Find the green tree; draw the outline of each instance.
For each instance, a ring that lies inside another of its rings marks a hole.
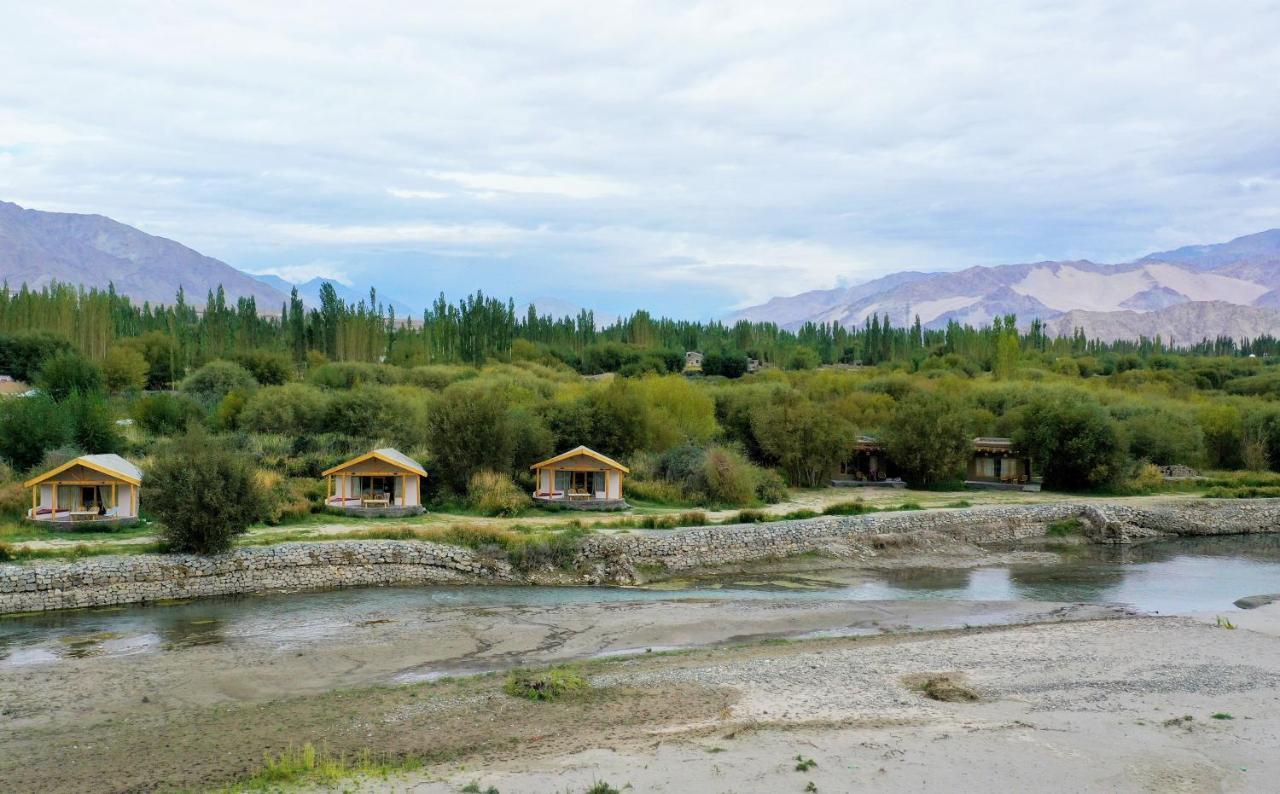
[[[265,387],[252,395],[245,404],[239,418],[241,426],[255,432],[294,435],[321,432],[328,407],[326,395],[318,389],[302,383],[291,383],[280,386]]]
[[[209,554],[225,551],[231,547],[235,536],[245,533],[250,525],[258,519],[266,506],[266,498],[252,463],[240,452],[231,450],[200,432],[195,432],[165,445],[145,471],[148,510],[163,525],[162,536],[170,551]]]
[[[68,443],[71,436],[70,425],[66,411],[49,396],[38,395],[30,397],[6,399],[0,402],[0,455],[17,471],[27,471],[40,462],[46,452]]]
[[[209,409],[213,408],[230,392],[238,389],[249,393],[256,389],[257,383],[250,372],[238,364],[223,360],[215,360],[206,364],[194,372],[184,380],[181,387],[183,392]]]
[[[753,432],[766,456],[781,467],[793,485],[815,487],[826,481],[841,461],[849,458],[856,433],[848,423],[800,395],[791,393],[774,403],[759,407],[751,419]]]
[[[96,365],[83,356],[72,351],[61,351],[53,355],[44,362],[36,376],[36,384],[56,400],[63,400],[75,393],[84,394],[97,393],[103,390],[104,382],[102,370]]]
[[[106,400],[102,395],[93,393],[74,393],[60,404],[69,421],[71,442],[78,448],[90,454],[117,453],[123,448],[123,440],[117,429],[114,417]]]
[[[902,471],[904,478],[913,485],[922,487],[962,478],[967,459],[970,455],[973,433],[972,410],[957,398],[939,392],[915,392],[896,405],[882,435],[887,457]]]
[[[1071,490],[1094,488],[1119,481],[1124,471],[1124,445],[1115,422],[1108,412],[1090,394],[1066,390],[1038,394],[1016,412],[1013,440],[1016,446],[1032,458],[1034,467],[1040,472],[1049,487]]]
[[[426,423],[428,445],[433,459],[440,463],[437,476],[442,485],[458,495],[465,494],[470,478],[477,472],[487,470],[508,474],[512,472],[516,438],[508,412],[506,401],[490,391],[467,382],[462,382],[447,387],[429,408]]]
[[[135,392],[146,387],[149,368],[147,360],[136,348],[124,346],[116,346],[109,351],[103,362],[103,369],[106,386],[112,393]]]

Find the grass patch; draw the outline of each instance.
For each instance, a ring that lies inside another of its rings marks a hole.
[[[770,515],[761,510],[748,509],[746,510],[741,510],[734,516],[726,519],[724,523],[763,523],[770,520]]]
[[[960,499],[944,504],[943,507],[952,508],[965,508],[972,507],[972,503],[965,499]]]
[[[167,550],[162,543],[113,545],[109,544],[78,544],[68,547],[58,547],[30,548],[0,543],[0,562],[20,563],[29,561],[48,560],[74,561],[79,559],[98,556],[161,553]]]
[[[1204,498],[1233,499],[1280,498],[1280,486],[1261,486],[1243,485],[1241,486],[1218,486],[1210,488],[1204,493]]]
[[[908,676],[904,678],[904,683],[932,700],[943,702],[975,702],[981,699],[979,693],[964,683],[962,674],[954,673],[933,673]]]
[[[500,794],[499,790],[494,786],[490,786],[486,788],[482,789],[478,782],[473,781],[465,786],[460,790],[463,794]]]
[[[1221,712],[1217,712],[1213,714],[1212,713],[1211,718],[1215,720],[1232,720],[1235,718],[1229,713]]]
[[[909,502],[905,502],[895,508],[890,508],[890,510],[899,511],[918,511],[924,509],[918,502],[910,501]]]
[[[1079,518],[1073,517],[1052,522],[1046,526],[1045,535],[1052,537],[1062,537],[1075,536],[1080,534],[1083,528],[1083,524]]]
[[[620,790],[616,788],[604,781],[596,781],[591,787],[587,789],[586,794],[620,794]]]
[[[851,501],[840,502],[829,505],[823,510],[823,514],[828,515],[859,515],[877,511],[876,508],[866,504],[862,499]]]
[[[508,674],[503,690],[509,695],[535,701],[547,702],[560,700],[581,694],[589,690],[589,684],[576,668],[560,666],[537,671],[517,670]]]
[[[479,552],[505,555],[513,567],[524,572],[547,567],[566,569],[571,567],[584,538],[593,532],[578,522],[560,530],[543,530],[517,525],[507,527],[465,524],[444,526],[386,526],[326,536],[324,540],[358,539],[422,540],[469,548]],[[264,539],[264,544],[273,544],[280,541],[276,538]]]
[[[816,511],[809,509],[798,509],[779,516],[780,520],[794,520],[809,519],[822,515]]]
[[[394,772],[410,771],[419,767],[420,763],[412,759],[398,759],[364,750],[351,757],[332,753],[323,747],[318,748],[309,742],[297,748],[292,747],[278,755],[267,754],[261,767],[250,777],[224,791],[261,790],[274,790],[283,784],[329,784],[357,775],[385,777]]]
[[[806,772],[817,766],[817,762],[811,758],[805,758],[801,755],[798,754],[795,758],[795,771],[802,772]]]
[[[1236,625],[1227,618],[1222,616],[1217,616],[1216,621],[1217,627],[1227,629],[1233,630],[1237,628]]]

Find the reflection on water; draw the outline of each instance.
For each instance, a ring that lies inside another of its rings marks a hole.
[[[1189,539],[1120,547],[1084,546],[1060,564],[1045,566],[1001,566],[972,569],[909,568],[867,573],[832,572],[829,577],[755,577],[691,583],[678,589],[501,587],[366,588],[309,593],[217,598],[160,606],[107,608],[0,617],[0,668],[75,658],[155,652],[221,643],[250,643],[284,647],[455,607],[477,611],[500,606],[554,606],[584,603],[698,598],[801,601],[934,599],[981,601],[1025,600],[1127,604],[1143,611],[1163,613],[1234,610],[1233,600],[1246,595],[1280,592],[1280,535]]]

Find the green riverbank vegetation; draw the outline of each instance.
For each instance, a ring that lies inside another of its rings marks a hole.
[[[569,319],[515,314],[513,306],[478,294],[452,305],[442,299],[420,317],[398,319],[376,301],[345,304],[329,291],[315,310],[295,298],[269,315],[246,299],[231,305],[214,293],[199,312],[182,296],[171,306],[136,306],[115,293],[57,286],[0,293],[0,371],[36,388],[33,394],[0,398],[0,541],[24,540],[42,531],[16,524],[32,501],[21,480],[84,453],[116,452],[138,462],[148,474],[141,505],[149,527],[121,532],[153,536],[166,524],[183,523],[206,535],[192,515],[216,516],[230,528],[226,538],[166,538],[171,549],[217,550],[249,526],[309,525],[319,520],[325,494],[321,471],[373,447],[394,446],[427,466],[425,505],[434,513],[520,522],[556,516],[531,501],[530,464],[581,443],[630,465],[625,494],[636,509],[626,516],[579,521],[655,527],[708,524],[707,511],[739,510],[736,519],[751,520],[796,489],[822,488],[862,434],[878,436],[912,487],[944,491],[959,485],[973,436],[1005,436],[1031,456],[1047,490],[1115,494],[1186,490],[1222,497],[1280,496],[1280,368],[1273,363],[1277,340],[1208,340],[1180,349],[1158,339],[1106,344],[1081,336],[1053,340],[1007,316],[986,327],[898,327],[877,316],[858,329],[810,325],[792,333],[769,323],[701,323],[657,319],[642,311],[599,329],[589,313]],[[200,474],[220,482],[222,506],[175,498],[173,491],[200,487],[181,467],[197,468],[192,449],[222,462]],[[1203,479],[1168,481],[1157,467],[1186,466],[1209,472]],[[700,372],[682,372],[687,349],[705,353]],[[326,516],[357,531],[370,523]],[[897,499],[908,509],[919,497]]]

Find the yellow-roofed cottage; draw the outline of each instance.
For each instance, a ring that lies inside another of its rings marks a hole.
[[[32,489],[32,506],[26,517],[33,522],[55,524],[78,524],[119,527],[138,522],[142,473],[136,465],[115,454],[96,454],[80,456],[25,482],[24,486]]]
[[[536,485],[533,495],[535,501],[580,509],[611,510],[625,509],[629,507],[623,496],[623,478],[630,470],[620,463],[584,446],[580,446],[533,465]]]
[[[334,512],[367,517],[416,515],[424,512],[421,502],[423,480],[428,474],[420,463],[392,448],[382,448],[373,450],[322,472],[327,481],[326,508]]]

